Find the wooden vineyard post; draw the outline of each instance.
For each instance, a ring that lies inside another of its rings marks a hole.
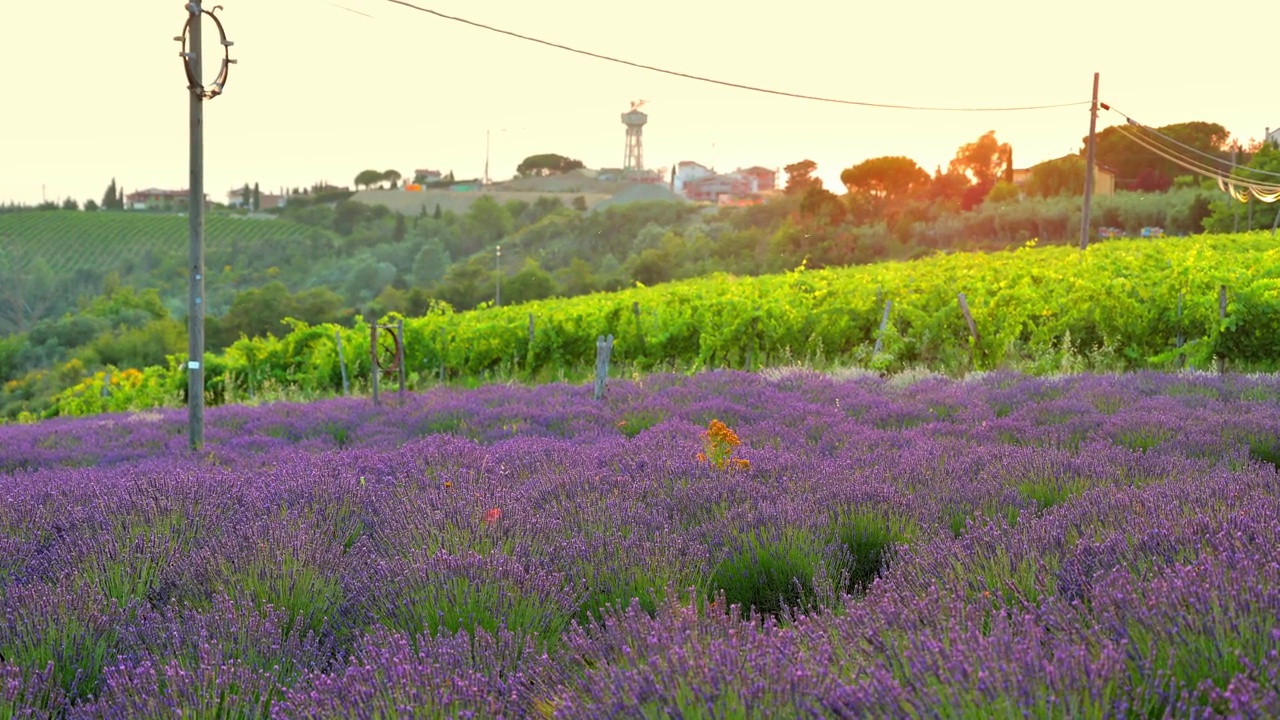
[[[335,331],[335,337],[342,378],[343,388],[343,397],[349,396],[349,378],[340,331]]]
[[[645,357],[647,353],[645,343],[645,339],[641,323],[641,310],[638,301],[634,301],[632,309],[635,318],[637,335],[639,339],[640,355]]]
[[[873,360],[882,350],[884,337],[891,310],[892,300],[885,300],[881,321],[875,344],[873,348],[872,356]]]
[[[1185,365],[1185,354],[1182,350],[1184,339],[1183,323],[1182,319],[1183,315],[1184,296],[1184,292],[1180,292],[1178,298],[1176,318],[1177,329],[1178,329],[1175,346],[1178,351],[1178,358],[1177,367],[1181,370]]]
[[[958,295],[958,304],[967,324],[971,338],[970,349],[971,361],[971,365],[975,365],[976,354],[979,337],[975,322],[968,307],[965,293],[961,292]]]
[[[446,373],[445,350],[446,349],[445,342],[446,336],[442,327],[438,333],[438,340],[437,345],[439,348],[440,359],[439,372],[439,383],[442,384],[445,382]]]
[[[397,341],[396,345],[399,388],[401,399],[403,403],[403,396],[406,390],[406,373],[404,347],[404,323],[403,318],[397,318]]]
[[[756,315],[752,318],[750,343],[747,349],[747,372],[755,372],[755,350],[759,343],[759,308],[756,308]]]
[[[607,338],[602,335],[598,337],[596,345],[597,350],[595,367],[596,373],[593,398],[598,401],[602,399],[604,392],[614,340],[614,336],[610,334]]]
[[[531,379],[535,360],[534,353],[534,347],[536,336],[535,316],[530,312],[528,324],[528,343],[525,362],[526,370]]]
[[[1227,316],[1228,294],[1226,285],[1220,285],[1219,292],[1219,311],[1220,321],[1225,321]],[[1219,354],[1217,365],[1219,374],[1224,373],[1226,368],[1226,358]]]
[[[379,387],[379,365],[377,356],[378,326],[375,321],[371,326],[370,356],[371,362],[371,376],[372,398],[375,406],[380,406]]]

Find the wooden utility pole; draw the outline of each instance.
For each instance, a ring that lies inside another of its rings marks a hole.
[[[1239,208],[1238,203],[1232,203],[1233,209],[1233,233],[1239,233]],[[1232,154],[1231,163],[1233,167],[1237,165],[1237,158],[1239,147],[1238,143],[1232,145]]]
[[[204,443],[204,368],[202,363],[205,345],[204,326],[204,234],[203,145],[204,100],[203,91],[203,46],[202,35],[203,13],[199,0],[195,0],[186,6],[190,15],[188,27],[189,46],[186,60],[189,75],[190,119],[189,200],[188,207],[189,229],[189,288],[188,321],[189,346],[188,385],[189,444],[193,450],[200,450]]]
[[[226,84],[230,65],[236,62],[229,57],[229,50],[234,43],[227,39],[220,19],[213,13],[222,8],[217,5],[212,12],[203,10],[199,0],[193,0],[184,5],[188,15],[183,34],[174,39],[184,46],[181,53],[188,82],[190,109],[189,199],[188,204],[189,231],[188,374],[187,393],[188,397],[189,443],[192,450],[200,450],[204,443],[204,372],[203,359],[205,343],[204,268],[204,162],[203,143],[204,101],[220,95]],[[203,76],[204,49],[203,44],[203,22],[206,15],[215,23],[223,50],[220,70],[212,83],[206,86]]]
[[[1087,148],[1086,168],[1081,226],[1080,241],[1079,247],[1082,251],[1087,248],[1090,231],[1090,223],[1091,203],[1094,186],[1094,182],[1096,155],[1096,129],[1098,110],[1099,73],[1094,72],[1093,83],[1090,124]]]

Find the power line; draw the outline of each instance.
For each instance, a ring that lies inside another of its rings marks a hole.
[[[324,0],[329,4],[335,7],[367,18],[376,19],[374,16],[352,8],[332,2],[329,0]]]
[[[1161,147],[1142,137],[1139,133],[1124,126],[1116,126],[1119,132],[1171,162],[1203,176],[1217,180],[1220,189],[1242,202],[1247,201],[1247,194],[1251,193],[1261,201],[1269,203],[1280,199],[1280,185],[1252,181],[1228,174],[1165,148]],[[1236,190],[1238,186],[1245,190]]]
[[[492,32],[597,59],[677,77],[755,92],[799,99],[845,105],[887,109],[948,112],[1002,112],[1052,109],[1088,105],[1091,101],[1084,101],[1041,105],[996,107],[950,107],[902,105],[850,100],[803,94],[767,88],[711,78],[654,66],[597,53],[537,38],[448,14],[411,3],[404,0],[385,0],[392,3],[441,18]]]
[[[1125,118],[1129,124],[1144,130],[1180,147],[1217,162],[1228,166],[1232,171],[1237,169],[1259,174],[1280,177],[1280,173],[1273,172],[1237,164],[1181,142],[1174,138],[1137,121],[1122,111],[1104,103],[1103,108],[1115,112]]]

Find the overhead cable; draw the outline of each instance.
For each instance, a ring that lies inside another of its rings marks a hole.
[[[1105,103],[1099,105],[1104,109],[1113,111],[1125,118],[1128,123],[1147,132],[1158,136],[1163,139],[1180,147],[1222,164],[1227,165],[1232,169],[1239,169],[1253,173],[1267,175],[1280,178],[1280,173],[1263,170],[1237,164],[1180,141],[1152,127],[1142,124],[1123,112]]]
[[[1250,181],[1246,178],[1232,175],[1222,170],[1209,166],[1198,160],[1179,154],[1175,151],[1162,147],[1135,131],[1125,126],[1116,126],[1117,130],[1137,143],[1166,159],[1194,172],[1213,178],[1220,178],[1227,180],[1248,182],[1262,188],[1269,189],[1280,189],[1280,185]]]
[[[1247,201],[1249,193],[1266,203],[1280,201],[1280,185],[1252,181],[1225,173],[1195,160],[1160,147],[1146,139],[1139,133],[1124,126],[1116,126],[1121,133],[1164,158],[1198,174],[1215,179],[1222,190],[1241,202]]]
[[[584,50],[507,30],[424,7],[402,0],[385,0],[391,3],[449,20],[492,32],[597,59],[677,77],[755,92],[799,99],[845,105],[900,110],[950,112],[1002,112],[1040,110],[1089,105],[1089,100],[1054,104],[998,107],[951,107],[904,105],[851,100],[811,95],[766,88],[718,79],[667,69]]]

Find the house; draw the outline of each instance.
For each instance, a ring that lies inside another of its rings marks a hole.
[[[145,190],[129,193],[125,196],[126,208],[136,210],[171,211],[183,211],[187,208],[190,194],[189,190],[167,190],[151,188]],[[205,197],[206,207],[210,204],[207,193]]]
[[[287,196],[283,194],[259,193],[258,197],[259,205],[258,210],[269,210],[284,207],[287,203]],[[242,209],[251,208],[252,200],[252,191],[249,197],[249,202],[245,201],[244,187],[227,191],[227,207]]]
[[[1093,195],[1113,195],[1116,190],[1116,176],[1115,172],[1108,168],[1100,165],[1095,165]]]
[[[750,179],[753,188],[752,193],[765,193],[770,192],[776,189],[776,183],[777,171],[759,166],[754,166],[749,168],[736,170],[734,174],[739,175]]]
[[[1094,187],[1093,191],[1095,195],[1114,195],[1116,188],[1116,174],[1112,169],[1101,165],[1095,165],[1094,174]],[[1017,169],[1012,169],[1012,185],[1021,190],[1029,180],[1036,168]],[[1040,164],[1042,165],[1073,156],[1065,156]]]
[[[711,170],[694,161],[681,161],[676,166],[675,177],[672,189],[675,193],[684,194],[686,184],[690,182],[712,176],[716,174]]]
[[[744,197],[752,194],[751,181],[744,177],[731,175],[713,175],[686,182],[683,188],[685,196],[690,200],[702,202],[720,202],[721,196],[738,197]]]
[[[1274,129],[1267,128],[1264,140],[1271,142],[1275,147],[1280,148],[1280,128]]]
[[[444,179],[444,175],[441,171],[428,169],[418,169],[414,171],[413,184],[424,185],[439,182]]]

